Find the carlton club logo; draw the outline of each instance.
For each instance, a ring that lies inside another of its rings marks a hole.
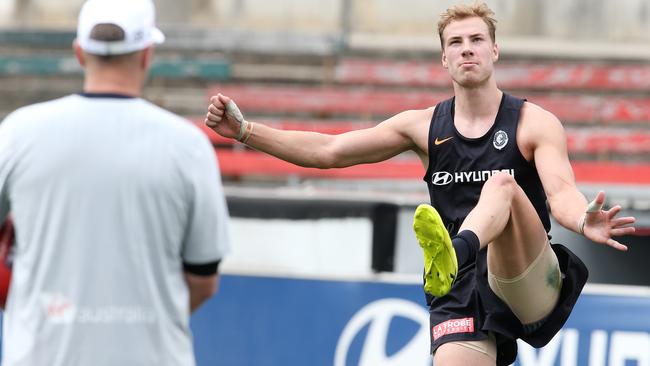
[[[507,144],[509,140],[508,136],[506,132],[502,130],[500,130],[495,133],[493,140],[493,146],[498,150],[502,150]]]
[[[431,358],[429,354],[430,345],[429,326],[429,315],[427,310],[421,306],[412,302],[396,298],[380,299],[367,305],[356,313],[350,320],[344,329],[338,341],[335,353],[334,366],[420,366],[431,365]],[[403,318],[419,325],[415,334],[404,344],[400,343],[401,348],[387,356],[387,347],[391,338],[398,334],[393,334],[389,337],[389,331],[397,332],[390,324],[397,318]],[[349,359],[358,354],[358,362]],[[365,339],[357,339],[365,335]],[[361,351],[357,349],[361,343]]]

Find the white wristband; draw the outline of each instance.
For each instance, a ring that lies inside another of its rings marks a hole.
[[[240,122],[240,130],[238,135],[236,138],[236,140],[241,142],[243,138],[247,128],[248,122],[244,120],[245,121]]]
[[[587,213],[583,214],[579,222],[578,226],[578,230],[579,234],[584,235],[584,229],[586,221],[586,214]]]

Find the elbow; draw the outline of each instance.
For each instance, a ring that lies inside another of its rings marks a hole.
[[[201,295],[199,296],[202,296],[204,300],[207,300],[214,296],[218,293],[219,287],[219,280],[218,276],[215,276],[212,281],[211,281],[204,286],[201,290]]]
[[[559,211],[558,208],[561,202],[561,197],[556,194],[551,194],[547,192],[546,191],[547,206],[549,213],[553,214],[557,211]]]
[[[321,169],[343,168],[351,165],[344,157],[343,151],[340,143],[333,139],[321,149],[314,152],[311,160],[315,163],[310,167]]]
[[[334,159],[321,157],[317,160],[315,165],[314,168],[321,169],[325,169],[338,168],[337,161]]]
[[[307,167],[315,168],[320,169],[328,169],[340,167],[339,165],[339,159],[337,159],[335,154],[327,150],[317,152],[313,154],[310,160],[312,162]]]
[[[185,276],[188,287],[193,304],[200,304],[214,296],[218,292],[219,284],[219,279],[218,275],[206,276],[201,276],[191,275],[186,273]]]
[[[191,301],[191,306],[194,310],[201,305],[205,303],[218,293],[218,282],[214,281],[210,283],[206,283],[201,286],[198,286],[193,289],[191,296],[192,300]]]

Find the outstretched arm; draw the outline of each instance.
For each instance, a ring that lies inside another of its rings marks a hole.
[[[330,135],[308,131],[290,131],[277,129],[258,123],[245,120],[236,105],[229,97],[220,94],[212,97],[205,123],[209,127],[222,136],[239,140],[253,148],[300,166],[319,168],[339,168],[359,164],[383,161],[409,149],[417,149],[412,137],[413,126],[432,112],[427,110],[403,112],[371,128],[352,131],[338,135]]]
[[[607,210],[602,210],[602,205],[605,199],[605,192],[600,192],[592,203],[588,204],[583,194],[578,190],[568,156],[565,132],[559,120],[554,116],[538,107],[532,106],[534,118],[534,125],[531,130],[534,135],[534,160],[546,193],[553,217],[564,227],[581,234],[596,243],[607,245],[619,250],[627,250],[626,246],[616,241],[614,237],[631,234],[636,230],[631,226],[636,220],[632,217],[616,217],[621,209],[620,205]]]

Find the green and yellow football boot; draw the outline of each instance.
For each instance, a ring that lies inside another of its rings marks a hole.
[[[424,254],[425,280],[424,288],[426,292],[436,297],[441,297],[447,294],[450,290],[458,272],[458,266],[456,254],[449,235],[438,212],[431,206],[427,204],[422,204],[417,207],[414,216],[413,229]]]

